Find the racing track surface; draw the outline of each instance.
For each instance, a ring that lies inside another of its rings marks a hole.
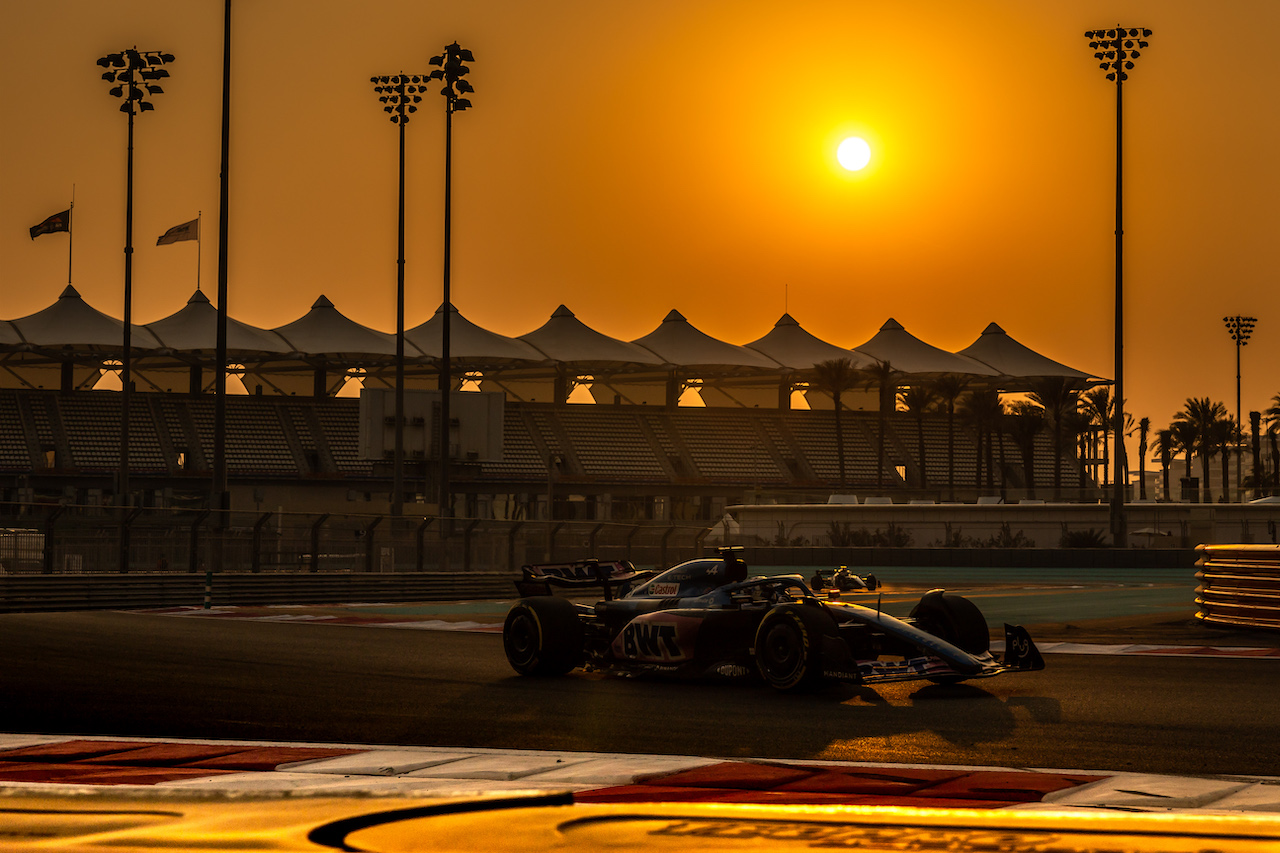
[[[485,747],[1121,770],[1161,773],[1276,773],[1280,728],[1273,725],[1280,661],[1049,655],[1047,670],[946,687],[909,682],[868,689],[838,685],[814,695],[784,696],[752,683],[678,683],[580,674],[552,681],[518,677],[508,668],[498,635],[235,621],[99,612],[0,615],[0,731]]]

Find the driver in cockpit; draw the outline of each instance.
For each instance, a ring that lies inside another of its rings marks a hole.
[[[725,578],[725,583],[736,583],[747,579],[748,573],[748,565],[734,554],[727,554],[724,556]]]

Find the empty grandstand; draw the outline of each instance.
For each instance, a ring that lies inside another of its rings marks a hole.
[[[635,518],[717,519],[726,505],[757,499],[822,500],[839,489],[834,412],[714,408],[677,408],[507,402],[505,409],[502,456],[492,461],[455,461],[453,481],[458,516],[545,518],[544,500],[551,485],[558,517],[619,520]],[[359,401],[355,399],[233,395],[227,399],[227,456],[235,507],[351,508],[351,502],[368,503],[367,511],[385,511],[391,479],[390,462],[358,458]],[[99,505],[114,503],[121,394],[59,391],[0,390],[0,463],[4,500]],[[135,504],[197,506],[204,504],[211,476],[214,407],[209,397],[165,394],[133,397],[130,457]],[[878,417],[873,413],[847,412],[842,416],[847,490],[895,495],[898,502],[948,498],[946,417],[925,417],[925,459],[918,458],[918,419],[900,412],[888,417],[882,482],[877,482]],[[962,427],[955,432],[955,497],[973,502],[981,494],[1002,494],[1008,499],[1049,494],[1054,456],[1047,433],[1037,437],[1037,467],[1031,483],[1013,440],[1004,434],[990,490],[979,467],[975,433]],[[434,466],[410,459],[408,487],[421,512],[435,512]],[[1065,494],[1079,498],[1082,486],[1074,459],[1063,459],[1061,465]]]
[[[898,386],[922,385],[958,373],[970,387],[1017,394],[1050,377],[1078,389],[1099,380],[1033,352],[992,323],[963,355],[947,352],[917,339],[891,319],[862,348],[846,349],[818,340],[785,314],[769,335],[742,346],[710,338],[674,310],[651,334],[627,343],[588,328],[562,305],[544,326],[517,339],[478,328],[452,309],[451,371],[471,388],[498,388],[506,394],[501,454],[459,454],[449,468],[454,517],[718,520],[727,505],[748,501],[826,500],[833,491],[887,496],[898,502],[1043,497],[1096,500],[1098,493],[1071,444],[1055,450],[1046,429],[1028,447],[1002,426],[965,424],[940,413],[875,412],[877,395],[863,392],[871,375],[860,373],[835,413],[830,395],[812,384],[816,364],[846,355],[855,372],[874,368]],[[176,314],[134,329],[132,395],[92,389],[108,385],[122,352],[112,344],[121,322],[92,308],[68,285],[54,305],[27,317],[0,323],[0,439],[0,496],[9,501],[85,506],[208,507],[215,456],[225,451],[233,510],[278,508],[305,511],[387,510],[393,463],[361,452],[359,402],[335,394],[355,381],[374,389],[393,385],[393,336],[355,324],[322,295],[300,319],[268,331],[230,319],[228,353],[248,393],[228,395],[221,425],[211,388],[216,310],[199,291]],[[406,386],[432,388],[441,354],[442,311],[406,333]],[[438,442],[405,456],[405,487],[412,512],[426,516],[437,512]],[[121,404],[129,399],[128,501],[119,499]],[[433,418],[418,418],[417,434],[441,434]],[[792,410],[792,397],[803,393],[808,410]]]

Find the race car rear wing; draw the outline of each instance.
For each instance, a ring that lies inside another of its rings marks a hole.
[[[625,583],[654,576],[655,572],[648,570],[638,570],[627,560],[608,561],[591,559],[567,563],[530,564],[522,567],[522,579],[515,583],[520,596],[552,595],[552,587],[576,589],[602,588],[604,600],[611,600],[615,588]]]

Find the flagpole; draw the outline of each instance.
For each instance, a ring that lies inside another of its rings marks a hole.
[[[69,237],[68,260],[68,285],[72,286],[72,258],[73,240],[74,230],[73,232],[75,184],[73,188],[70,206],[68,216],[68,233]]]
[[[201,269],[202,230],[202,211],[198,211],[197,230],[197,242],[198,246],[197,253],[197,290],[200,291],[201,287],[200,281]]]

